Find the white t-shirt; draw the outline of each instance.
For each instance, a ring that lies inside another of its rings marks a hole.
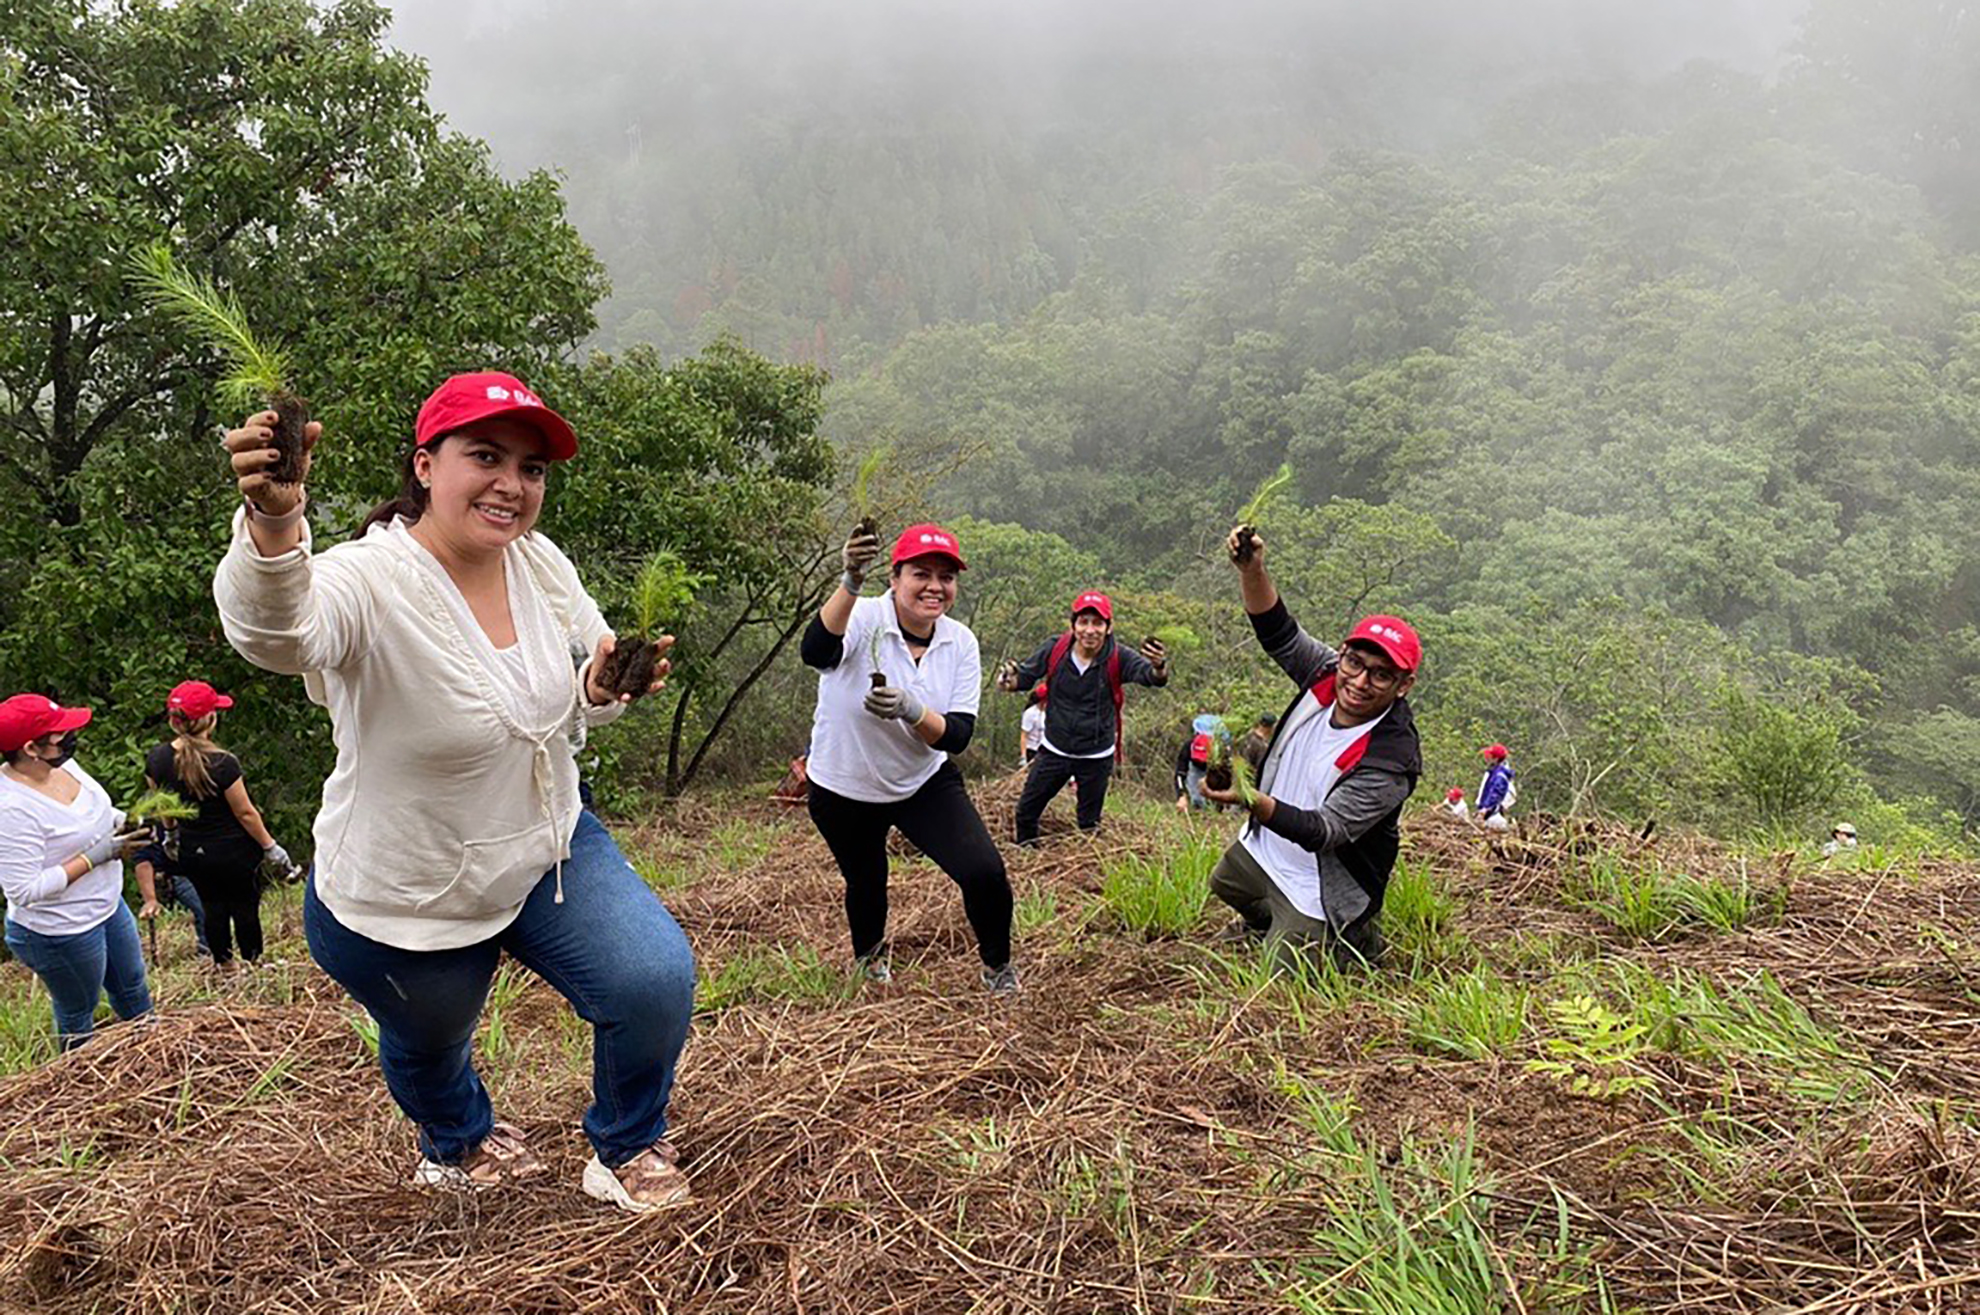
[[[837,667],[820,673],[808,768],[810,779],[834,794],[869,803],[894,803],[912,796],[942,765],[947,755],[927,745],[904,721],[870,715],[863,707],[874,665],[873,635],[879,634],[878,663],[889,685],[910,690],[926,707],[940,713],[978,713],[981,693],[981,667],[978,643],[969,627],[945,615],[938,619],[928,648],[916,664],[899,627],[891,593],[857,600],[848,622],[843,655]]]
[[[1045,709],[1042,704],[1034,704],[1025,708],[1021,716],[1021,730],[1023,746],[1026,751],[1034,751],[1039,748],[1044,739]]]
[[[1332,724],[1331,709],[1310,695],[1300,700],[1282,737],[1270,793],[1280,802],[1312,811],[1320,807],[1342,774],[1338,759],[1350,747],[1370,734],[1382,717],[1342,729]],[[1298,911],[1310,918],[1324,918],[1316,855],[1260,825],[1248,828],[1241,842]]]
[[[123,869],[120,859],[101,864],[70,884],[59,867],[121,824],[122,816],[101,786],[73,760],[56,769],[77,780],[82,789],[67,806],[0,771],[0,887],[7,900],[6,918],[28,930],[53,937],[85,932],[108,920],[122,899]]]

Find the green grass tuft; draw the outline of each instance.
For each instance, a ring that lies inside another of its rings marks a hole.
[[[1209,896],[1209,875],[1222,852],[1215,841],[1190,833],[1180,838],[1174,849],[1150,859],[1129,852],[1107,856],[1102,863],[1102,901],[1122,926],[1150,939],[1181,936],[1199,925]]]

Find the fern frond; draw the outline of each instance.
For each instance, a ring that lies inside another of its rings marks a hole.
[[[159,243],[134,254],[128,262],[132,278],[148,303],[184,326],[227,361],[230,368],[220,381],[221,398],[233,409],[246,410],[264,403],[269,396],[287,390],[291,367],[285,353],[255,337],[236,296],[208,279],[179,267],[167,245]]]

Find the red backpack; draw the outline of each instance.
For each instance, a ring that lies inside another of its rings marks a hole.
[[[1106,671],[1116,722],[1116,738],[1115,761],[1123,761],[1123,722],[1124,688],[1122,679],[1120,649],[1116,641],[1110,648]],[[1056,642],[1049,657],[1044,679],[1048,688],[1054,676],[1073,645],[1074,635],[1070,630],[1062,634]]]

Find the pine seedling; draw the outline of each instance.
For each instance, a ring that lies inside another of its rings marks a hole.
[[[870,633],[867,644],[869,659],[871,685],[875,688],[885,687],[887,679],[882,667],[881,658],[882,644],[884,635],[882,629],[876,625]]]
[[[170,822],[195,818],[198,813],[198,808],[187,802],[175,791],[155,789],[143,794],[126,809],[127,823]]]
[[[654,554],[641,568],[634,582],[633,611],[640,638],[656,638],[665,619],[682,619],[692,606],[699,590],[707,581],[707,577],[688,571],[684,561],[674,552],[662,551]]]
[[[664,623],[684,620],[707,577],[689,571],[678,554],[665,550],[656,553],[643,564],[634,579],[631,601],[636,634],[618,640],[599,681],[612,694],[639,697],[649,690],[658,668],[661,653],[656,643]]]
[[[1254,771],[1250,760],[1239,753],[1231,752],[1229,756],[1229,765],[1232,785],[1248,810],[1255,805],[1258,796],[1254,786]]]
[[[1239,562],[1248,562],[1254,553],[1250,536],[1258,530],[1260,522],[1293,478],[1291,463],[1285,463],[1259,486],[1253,497],[1240,514],[1238,520],[1240,537],[1236,555]]]
[[[291,390],[291,363],[285,352],[253,332],[238,298],[211,280],[180,267],[166,244],[158,243],[132,255],[129,262],[130,275],[146,302],[178,323],[228,364],[218,384],[221,401],[232,412],[245,413],[266,407],[276,413],[275,444],[279,459],[266,472],[277,483],[294,483],[302,476],[303,432],[309,421],[308,405]]]
[[[887,447],[879,447],[871,450],[861,459],[855,470],[851,492],[854,509],[858,518],[858,528],[866,533],[877,534],[877,522],[871,512],[872,481],[890,454]]]

